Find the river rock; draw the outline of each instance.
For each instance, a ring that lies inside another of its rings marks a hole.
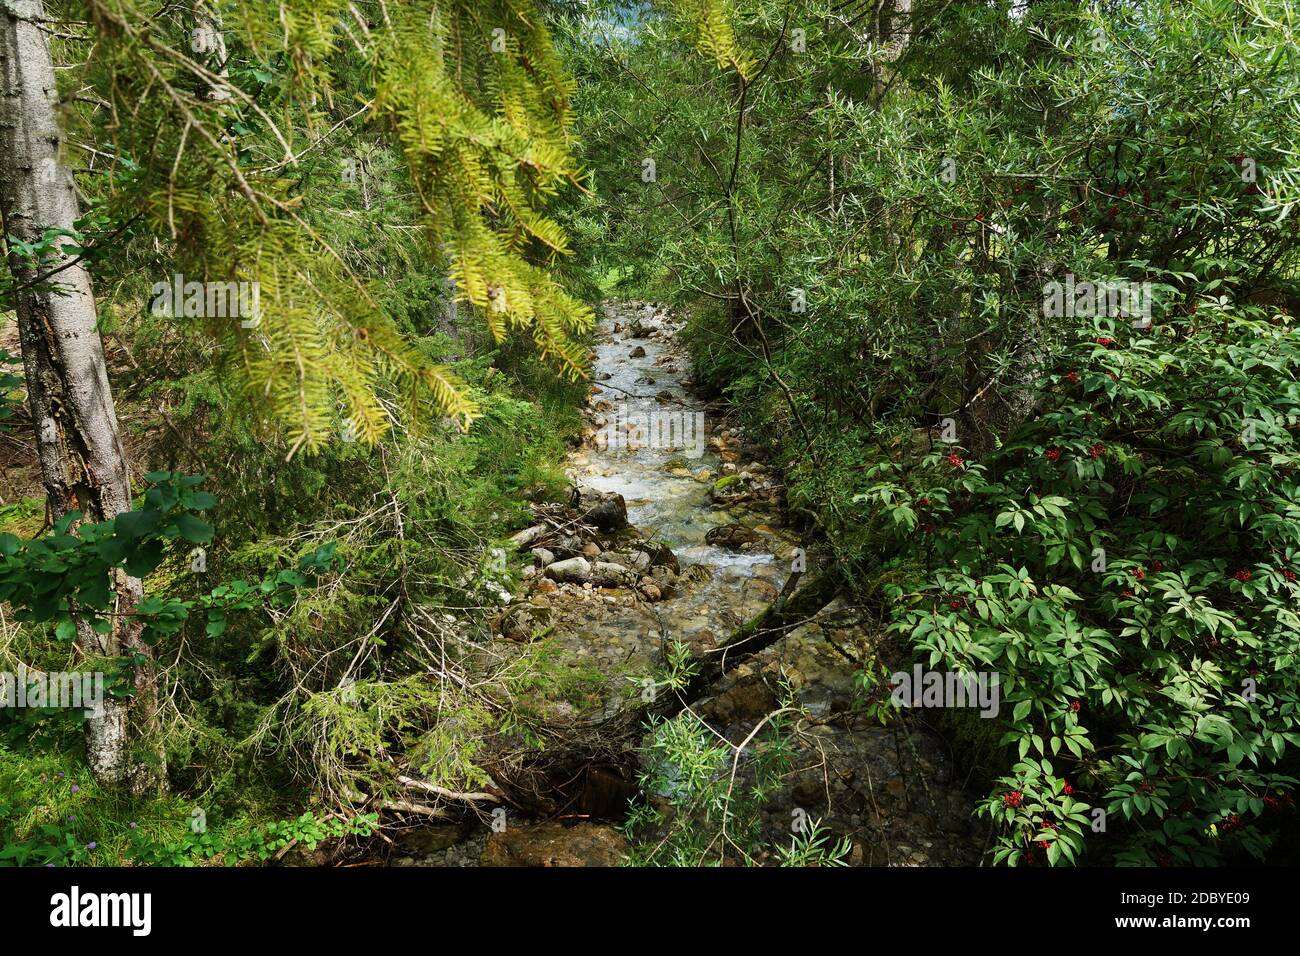
[[[676,596],[678,589],[677,585],[678,577],[671,568],[664,566],[651,566],[649,576],[659,589],[664,599],[669,599]]]
[[[623,565],[607,561],[594,561],[591,566],[591,580],[593,584],[605,586],[629,586],[636,581],[636,573]]]
[[[515,606],[501,616],[498,625],[501,635],[507,639],[519,643],[525,643],[534,639],[537,634],[550,626],[552,618],[551,608],[528,603]]]
[[[742,683],[738,683],[722,694],[700,706],[700,713],[707,718],[715,719],[723,723],[760,720],[778,707],[777,696],[768,685],[759,679]]]
[[[611,533],[628,526],[626,501],[620,493],[598,494],[587,492],[580,496],[580,508],[582,520],[594,526],[602,532]]]
[[[694,588],[711,580],[713,576],[712,570],[704,564],[692,564],[681,571],[679,580],[686,588]]]
[[[624,566],[630,569],[640,572],[646,571],[650,567],[651,561],[651,555],[642,549],[635,552],[610,551],[603,554],[604,559]]]
[[[532,553],[536,558],[538,566],[544,568],[552,563],[556,560],[555,554],[548,549],[539,547],[532,549]]]
[[[636,346],[629,354],[629,358],[640,358],[645,357],[647,354],[643,346]]]
[[[509,539],[512,545],[521,549],[529,547],[544,536],[551,530],[547,524],[537,524],[518,532]]]
[[[581,583],[589,580],[592,573],[591,563],[584,557],[578,556],[554,562],[545,568],[546,575],[551,579],[562,582],[566,581]]]
[[[626,839],[613,827],[585,822],[567,828],[558,823],[549,822],[533,825],[508,827],[489,836],[480,861],[482,866],[505,867],[615,867],[622,863],[627,853]]]
[[[708,544],[732,550],[740,550],[746,545],[752,545],[762,540],[759,534],[751,529],[738,524],[727,524],[712,528],[706,534],[705,539]]]
[[[680,567],[678,559],[671,548],[661,542],[655,541],[648,541],[644,547],[650,558],[650,565],[655,566],[662,566],[670,569],[674,575],[680,572]]]

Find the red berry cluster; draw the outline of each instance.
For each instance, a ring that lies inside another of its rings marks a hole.
[[[950,452],[946,457],[946,459],[951,466],[955,468],[961,467],[965,461],[963,457],[954,452]]]
[[[1059,448],[1050,448],[1045,453],[1045,457],[1050,461],[1055,462],[1059,460],[1062,453]]]
[[[1248,582],[1251,578],[1251,571],[1245,568],[1242,568],[1233,573],[1232,577],[1241,582]]]
[[[1020,807],[1023,802],[1023,793],[1017,790],[1013,790],[1004,794],[1002,798],[1004,806],[1011,807]]]

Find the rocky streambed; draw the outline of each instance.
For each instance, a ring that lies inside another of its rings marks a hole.
[[[496,618],[497,640],[517,644],[522,653],[541,643],[563,693],[543,693],[535,703],[557,719],[597,719],[615,714],[663,672],[665,647],[677,640],[703,655],[773,601],[793,572],[820,557],[801,552],[799,536],[781,525],[781,481],[721,406],[704,403],[692,392],[688,361],[676,338],[678,325],[664,309],[648,302],[609,303],[599,334],[584,442],[567,463],[575,491],[570,502],[536,507],[536,523],[515,536],[514,545],[534,557],[522,590]],[[761,812],[767,842],[789,845],[792,820],[802,812],[850,842],[853,865],[968,865],[978,862],[984,843],[944,742],[907,716],[883,726],[862,712],[853,676],[874,654],[872,636],[851,611],[835,603],[720,678],[693,709],[720,735],[739,745],[791,690],[798,705],[792,769]],[[405,838],[394,860],[399,865],[613,865],[625,857],[627,843],[615,826],[634,788],[627,779],[610,779],[554,820],[513,820],[498,828],[462,823],[425,827]]]

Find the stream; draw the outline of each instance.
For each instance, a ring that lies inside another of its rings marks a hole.
[[[700,653],[772,603],[801,554],[799,536],[781,525],[781,482],[723,405],[705,402],[690,389],[689,360],[676,336],[680,324],[655,303],[607,302],[598,334],[584,441],[566,463],[573,484],[587,492],[622,495],[631,529],[584,544],[582,556],[563,562],[543,548],[510,615],[527,623],[511,637],[525,647],[542,642],[553,684],[543,704],[556,718],[612,714],[661,670],[664,641],[680,640]],[[762,811],[764,837],[775,844],[790,844],[792,820],[801,814],[820,820],[836,835],[850,839],[850,865],[969,865],[978,861],[987,831],[976,823],[945,743],[910,714],[883,727],[855,710],[855,663],[872,657],[871,635],[836,601],[827,610],[727,674],[693,710],[726,740],[738,745],[779,703],[787,686],[804,714],[796,723],[794,768]],[[528,822],[497,832],[426,828],[413,846],[406,845],[397,865],[607,865],[618,862],[626,845],[610,822]],[[640,568],[619,585],[571,579],[557,570],[579,563],[624,561],[638,545],[624,540],[665,545],[675,558],[675,567]]]

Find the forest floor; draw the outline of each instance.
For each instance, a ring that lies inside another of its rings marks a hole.
[[[629,527],[555,541],[534,550],[538,565],[502,616],[499,641],[545,642],[554,669],[569,676],[564,694],[550,694],[544,704],[556,718],[610,715],[652,686],[670,640],[703,654],[774,600],[799,557],[799,536],[783,525],[781,480],[721,405],[696,396],[676,321],[653,303],[609,303],[598,337],[584,444],[569,457],[568,473],[584,495],[621,496]],[[846,861],[854,865],[968,865],[979,861],[986,834],[975,821],[948,746],[912,713],[900,713],[883,726],[861,708],[853,677],[876,653],[862,614],[838,601],[759,654],[727,672],[691,710],[737,749],[782,704],[794,707],[792,764],[761,810],[764,844],[788,847],[800,820],[817,820],[852,846]],[[389,861],[395,865],[583,865],[616,863],[628,849],[616,823],[635,787],[614,785],[615,801],[580,804],[551,822],[508,821],[504,826],[435,825],[408,832]],[[737,780],[745,779],[745,751],[737,750]],[[803,558],[811,568],[822,556],[810,552]]]

